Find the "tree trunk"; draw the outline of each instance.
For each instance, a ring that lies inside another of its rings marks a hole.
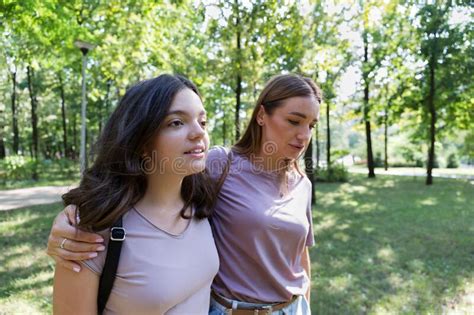
[[[31,112],[32,134],[32,155],[35,161],[38,161],[38,130],[37,125],[38,127],[37,106],[37,99],[33,87],[34,71],[28,64],[27,69],[27,74],[28,88],[30,96],[31,104]],[[32,175],[32,180],[38,180],[38,175],[36,167],[34,167]]]
[[[106,120],[109,115],[108,116],[109,106],[110,91],[111,85],[111,80],[107,80],[106,87],[106,94],[105,96],[103,109],[102,111],[102,107],[100,107],[99,112],[100,113],[99,118],[99,135],[101,134],[103,123],[104,125],[104,120]]]
[[[368,172],[368,177],[371,178],[375,178],[374,165],[374,161],[372,152],[371,133],[371,128],[370,121],[366,121],[365,124],[366,135],[367,147],[367,155],[368,161],[367,159],[369,174]]]
[[[226,137],[227,131],[226,116],[224,111],[223,118],[223,123],[222,127],[223,137],[223,145],[226,146],[227,144],[227,139]]]
[[[375,178],[373,154],[371,136],[370,111],[369,106],[369,74],[366,69],[363,70],[364,88],[364,111],[363,111],[365,127],[366,134],[367,154],[368,177],[371,178]],[[365,32],[363,37],[364,43],[364,65],[367,66],[368,64],[368,42],[367,35]]]
[[[77,158],[77,150],[78,146],[77,141],[77,123],[76,114],[74,113],[72,117],[73,121],[72,120],[73,126],[73,133],[72,131],[73,137],[73,145],[74,149],[72,151],[72,157],[75,161]]]
[[[4,140],[5,127],[4,124],[1,124],[0,127],[0,159],[4,159],[6,155],[5,145]],[[5,114],[4,111],[3,107],[0,107],[0,117],[4,117]]]
[[[428,105],[430,116],[430,145],[428,155],[427,172],[426,185],[432,185],[433,183],[432,170],[434,166],[435,154],[435,148],[436,118],[436,112],[434,100],[436,90],[435,89],[435,62],[436,64],[434,52],[430,58],[429,67],[430,81],[429,79],[430,86],[428,100]]]
[[[241,64],[242,60],[241,56],[242,52],[241,47],[241,39],[240,22],[240,18],[239,5],[238,0],[234,0],[234,9],[236,12],[236,18],[235,22],[236,32],[237,57],[237,64],[236,87],[235,91],[236,93],[235,119],[235,141],[240,140],[240,119],[241,99],[242,87]]]
[[[31,112],[32,134],[32,146],[33,156],[36,161],[38,158],[38,130],[37,125],[38,127],[37,108],[37,99],[33,87],[33,83],[34,73],[33,69],[29,66],[27,66],[27,72],[28,88],[30,96],[31,104]]]
[[[389,105],[388,103],[386,109],[385,107],[384,118],[384,168],[387,172],[388,168],[388,119]]]
[[[236,98],[235,117],[235,131],[236,129],[235,136],[235,141],[238,141],[240,138],[240,119],[241,99],[241,83],[242,79],[239,73],[237,76],[237,81]]]
[[[326,144],[327,156],[326,154],[327,162],[328,173],[331,167],[331,143],[330,124],[330,103],[328,102],[326,102],[327,109],[326,112],[326,128],[327,136],[326,134],[327,139]]]
[[[16,84],[17,86],[16,77],[16,71],[12,72],[11,73],[12,86],[11,103],[12,116],[13,144],[13,153],[15,154],[19,154],[19,140],[18,119],[18,115],[16,105]]]
[[[312,187],[312,192],[311,197],[313,205],[315,201],[315,184],[314,175],[313,154],[313,143],[312,138],[309,143],[308,147],[304,154],[305,171],[309,180],[311,181]]]
[[[316,124],[316,172],[319,168],[320,162],[320,149],[319,128],[319,124]]]
[[[61,110],[62,118],[63,138],[63,144],[64,156],[66,157],[70,157],[67,140],[67,125],[66,118],[65,99],[65,95],[63,82],[62,78],[61,73],[58,73],[59,85],[60,94],[61,100]]]
[[[4,159],[6,155],[5,144],[3,138],[3,126],[2,129],[2,133],[0,135],[0,159]],[[2,113],[3,115],[3,112]]]

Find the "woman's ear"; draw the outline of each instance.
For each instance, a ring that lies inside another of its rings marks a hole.
[[[263,105],[260,105],[257,115],[256,120],[259,125],[262,126],[264,125],[264,118],[266,114],[265,109]]]

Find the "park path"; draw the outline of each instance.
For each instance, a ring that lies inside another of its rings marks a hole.
[[[411,170],[393,168],[386,171],[384,169],[376,168],[374,173],[377,175],[388,175],[403,176],[422,177],[426,177],[426,169],[409,169]],[[470,181],[474,181],[474,175],[468,174],[459,174],[441,173],[437,173],[435,168],[433,172],[433,177],[445,178],[458,179],[466,179]],[[356,167],[358,168],[350,168],[347,170],[351,173],[363,174],[367,174],[368,172],[367,168],[362,168]]]
[[[74,186],[70,185],[68,186],[48,186],[28,188],[8,190],[4,190],[0,191],[0,211],[10,210],[35,205],[48,204],[57,202],[61,201],[61,195],[65,193]]]
[[[55,203],[61,201],[61,195],[65,193],[74,186],[70,185],[68,186],[49,186],[7,190],[0,191],[0,211],[9,210],[35,205]],[[382,169],[376,169],[375,171],[377,175],[417,176],[426,176],[423,170],[408,171],[404,170],[390,169],[386,171]],[[434,177],[452,178],[459,179],[467,179],[474,182],[474,176],[468,174],[464,175],[448,174],[433,174]],[[350,168],[348,172],[355,173],[366,174],[368,169],[362,168]]]

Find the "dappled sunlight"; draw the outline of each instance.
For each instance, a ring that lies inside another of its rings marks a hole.
[[[372,255],[366,254],[359,256],[359,261],[363,263],[364,264],[368,264],[372,265],[374,264],[374,260]]]
[[[408,274],[404,277],[399,274],[391,273],[387,278],[387,283],[390,287],[390,290],[384,292],[374,304],[371,311],[375,314],[397,314],[410,312],[417,313],[425,313],[429,310],[435,310],[435,314],[439,313],[441,309],[441,305],[436,298],[437,291],[433,289],[432,285],[430,283],[430,278],[426,275],[418,275],[412,276]]]
[[[333,227],[337,224],[338,220],[336,215],[332,214],[325,214],[323,218],[319,220],[319,223],[315,224],[315,228],[316,234],[321,231],[325,229],[329,229]]]
[[[351,227],[351,223],[353,222],[350,221],[345,221],[346,223],[341,224],[336,227],[337,230],[346,230],[350,228]]]
[[[450,180],[437,183],[431,187],[425,187],[423,181],[406,178],[387,177],[374,180],[357,179],[337,186],[319,186],[321,198],[315,206],[320,226],[314,231],[319,243],[313,257],[318,261],[314,273],[322,279],[314,278],[314,294],[319,295],[322,301],[317,303],[316,313],[327,314],[398,314],[403,313],[424,314],[441,313],[442,305],[447,296],[463,296],[463,278],[474,279],[473,253],[470,249],[474,238],[473,212],[468,201],[474,198],[474,192],[466,182]],[[331,195],[331,206],[324,203],[325,195]],[[459,299],[453,301],[467,305]]]
[[[418,259],[414,259],[406,263],[407,266],[409,271],[416,273],[423,273],[425,269],[425,264],[422,260]]]
[[[367,187],[366,186],[356,185],[347,184],[343,184],[342,186],[341,184],[341,190],[344,194],[348,193],[352,194],[353,193],[368,193],[369,191]]]
[[[329,193],[325,194],[324,198],[320,198],[316,201],[318,205],[327,207],[332,205],[336,203],[337,194],[333,193]]]
[[[343,200],[340,204],[345,207],[348,208],[354,207],[354,208],[359,206],[359,202],[354,200],[350,200],[346,199],[347,200]]]
[[[379,301],[374,305],[372,309],[372,313],[377,314],[395,314],[406,313],[410,310],[413,310],[413,305],[416,305],[417,301],[417,295],[413,294],[412,290],[397,290],[396,294],[392,294],[386,295]],[[395,310],[392,305],[400,305]]]
[[[388,188],[393,188],[397,185],[394,184],[396,183],[395,180],[390,180],[392,179],[384,181],[382,185],[379,187]]]
[[[36,261],[29,259],[18,259],[18,258],[26,256],[33,250],[30,244],[23,244],[11,248],[8,250],[2,253],[2,261],[3,261],[1,270],[8,270],[8,268],[15,268],[19,267],[23,268],[27,268]]]
[[[401,289],[405,281],[399,273],[392,273],[388,276],[387,280],[390,285],[395,289]]]
[[[423,199],[418,201],[418,205],[419,204],[423,206],[434,206],[438,204],[438,199],[435,197],[427,197]]]
[[[12,287],[17,289],[20,288],[31,288],[31,290],[35,290],[35,288],[44,286],[49,284],[53,277],[52,273],[48,270],[49,271],[44,271],[33,274],[27,278],[23,278],[17,279],[14,283]]]
[[[463,279],[463,282],[457,294],[453,297],[447,300],[444,304],[444,310],[445,314],[451,315],[466,314],[474,313],[474,277],[469,279]]]
[[[350,240],[350,239],[349,235],[345,234],[347,233],[337,232],[333,234],[333,238],[336,240],[343,241],[341,242],[346,242]]]
[[[392,263],[395,261],[396,255],[393,249],[389,245],[385,247],[380,249],[377,253],[377,258],[384,262],[388,263]]]
[[[474,286],[474,273],[472,241],[474,235],[473,210],[468,201],[474,198],[471,185],[450,181],[447,185],[425,188],[422,183],[404,179],[378,179],[373,181],[319,186],[319,196],[313,213],[316,244],[311,250],[313,275],[312,284],[314,314],[321,314],[454,314],[474,308],[470,303]],[[52,293],[53,263],[44,253],[47,236],[51,222],[60,206],[55,209],[34,208],[3,217],[0,224],[1,245],[5,248],[0,259],[0,280],[4,288],[0,296],[1,313],[14,314],[20,308],[30,314],[49,313]],[[23,304],[31,300],[29,305]]]
[[[378,206],[376,203],[366,203],[368,204],[363,204],[358,207],[355,210],[354,208],[354,213],[361,214],[368,213],[377,210]]]
[[[345,274],[335,277],[329,280],[329,288],[332,292],[337,293],[346,291],[349,287],[353,285],[353,275],[349,273],[345,273]]]
[[[369,234],[372,233],[375,229],[372,227],[364,226],[362,229],[363,231]]]
[[[0,222],[0,231],[4,231],[4,235],[8,237],[10,236],[14,236],[14,233],[18,226],[20,226],[26,222],[27,218],[23,216],[19,216],[15,218],[15,220]]]
[[[15,299],[7,298],[9,299],[2,300],[1,306],[2,306],[1,314],[19,314],[18,311],[21,310],[21,314],[43,314],[39,312],[38,311],[38,306],[34,304],[32,304],[30,299],[26,295],[25,297],[20,299],[16,298]]]
[[[0,258],[0,313],[11,314],[17,314],[19,309],[24,314],[51,314],[52,283],[54,268],[52,261],[45,253],[47,238],[51,224],[58,211],[62,208],[61,204],[37,206],[0,213],[0,246],[4,249]]]
[[[338,258],[332,258],[330,262],[333,269],[338,269],[343,270],[348,267],[351,263],[351,261],[346,257],[341,257],[343,258],[336,257]]]

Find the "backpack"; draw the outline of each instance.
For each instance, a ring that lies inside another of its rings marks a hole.
[[[105,306],[110,295],[115,279],[116,272],[117,270],[121,252],[121,248],[126,235],[125,229],[123,228],[122,217],[120,217],[112,226],[110,230],[110,239],[108,245],[106,258],[100,278],[99,283],[98,295],[97,299],[98,313],[102,314],[105,308]]]

